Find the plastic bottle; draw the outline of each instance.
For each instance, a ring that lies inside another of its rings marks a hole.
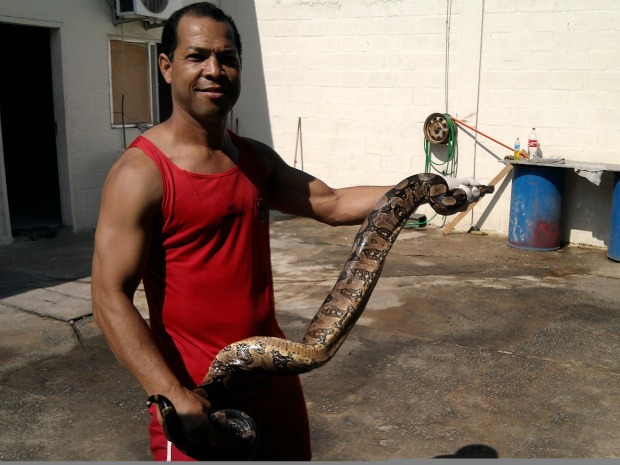
[[[532,131],[529,137],[528,142],[528,155],[531,159],[535,157],[537,157],[538,147],[538,138],[534,127],[533,129],[532,127]]]
[[[518,137],[515,141],[514,146],[514,159],[515,161],[520,159],[520,140]]]

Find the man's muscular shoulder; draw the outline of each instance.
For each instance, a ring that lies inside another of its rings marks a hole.
[[[143,151],[136,147],[133,147],[126,150],[111,169],[106,182],[106,191],[115,195],[123,197],[128,201],[134,200],[143,204],[146,209],[148,205],[156,205],[161,201],[162,195],[162,186],[161,175],[157,166]]]
[[[270,175],[280,166],[285,163],[275,150],[266,144],[257,140],[248,138],[242,138],[252,149],[260,158],[263,163],[267,169],[268,175]]]

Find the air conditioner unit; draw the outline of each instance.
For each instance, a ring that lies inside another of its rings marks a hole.
[[[164,20],[168,19],[172,13],[183,6],[183,0],[115,0],[116,15],[120,18],[152,18]]]

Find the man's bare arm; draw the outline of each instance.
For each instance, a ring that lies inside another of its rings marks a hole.
[[[112,169],[104,186],[99,219],[96,231],[92,273],[92,297],[94,318],[105,336],[114,355],[138,381],[148,394],[163,394],[172,400],[180,413],[187,411],[203,411],[203,401],[183,387],[169,368],[152,339],[148,325],[133,303],[134,293],[140,281],[152,232],[153,217],[159,207],[161,196],[161,178],[155,165],[136,149],[130,149]]]
[[[258,152],[267,167],[269,174],[269,199],[271,208],[287,213],[308,217],[333,226],[342,225],[359,224],[365,219],[380,199],[392,186],[360,186],[341,188],[332,188],[321,180],[307,173],[296,169],[285,163],[273,149],[261,143],[254,141],[250,141]]]

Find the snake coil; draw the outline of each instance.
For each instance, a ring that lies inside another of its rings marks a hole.
[[[364,310],[381,273],[386,257],[407,219],[420,205],[427,203],[440,215],[450,215],[466,209],[469,204],[466,193],[461,189],[449,190],[446,181],[440,176],[428,172],[406,178],[385,194],[363,223],[354,240],[353,248],[334,286],[310,323],[301,343],[279,338],[257,336],[233,343],[221,350],[212,363],[202,383],[194,391],[208,399],[209,392],[222,386],[228,389],[244,372],[259,371],[274,374],[301,374],[323,366],[333,357]],[[215,446],[207,444],[207,440],[197,442],[186,435],[172,403],[162,396],[151,396],[149,402],[158,404],[164,423],[164,429],[169,440],[184,453],[197,459],[250,459],[258,446],[258,433],[251,417],[237,410],[223,410],[210,413],[210,420],[228,441]],[[494,186],[479,186],[481,195],[493,192]]]

